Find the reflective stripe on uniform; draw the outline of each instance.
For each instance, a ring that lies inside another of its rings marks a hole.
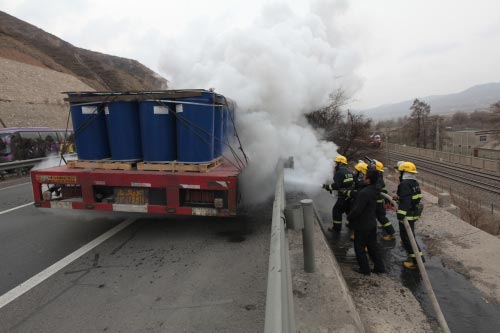
[[[397,210],[397,214],[405,215],[408,213],[404,210]]]
[[[412,253],[408,255],[410,258],[416,258],[416,255],[413,253]],[[420,254],[418,255],[423,256],[423,253],[421,252],[418,253]]]
[[[389,220],[387,223],[383,224],[383,227],[387,227],[392,225],[392,224]]]
[[[346,182],[352,182],[353,180],[353,178],[347,178],[343,180],[344,184]]]
[[[419,216],[408,216],[406,217],[408,221],[415,221],[419,219]]]
[[[420,199],[424,196],[421,194],[416,194],[412,196],[412,200],[415,200]]]
[[[334,220],[333,223],[336,224],[342,224],[342,221],[338,221]]]
[[[377,203],[384,203],[384,200],[382,199],[378,200],[377,199]]]

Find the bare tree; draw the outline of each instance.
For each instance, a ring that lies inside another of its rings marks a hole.
[[[409,123],[409,129],[413,132],[416,142],[416,146],[426,148],[427,146],[427,127],[428,119],[430,112],[430,105],[418,99],[415,99],[410,109],[412,112],[410,116]]]
[[[346,95],[345,91],[340,88],[333,92],[329,94],[329,104],[323,108],[312,112],[306,115],[306,117],[309,122],[314,128],[318,128],[323,129],[327,132],[332,130],[343,118],[344,116],[341,111],[343,106],[347,105],[349,101],[349,97]]]
[[[365,150],[367,146],[367,139],[369,136],[371,125],[371,119],[365,118],[363,114],[355,114],[348,110],[346,120],[339,123],[335,130],[329,138],[332,141],[339,145],[339,149],[340,153],[349,159],[355,155],[355,154]]]
[[[315,128],[324,129],[324,139],[336,143],[339,147],[339,152],[349,159],[355,154],[366,148],[371,126],[371,119],[367,119],[361,114],[354,114],[350,111],[345,112],[342,108],[350,102],[350,99],[342,89],[338,89],[330,94],[330,102],[326,107],[307,114],[306,117],[310,124]]]

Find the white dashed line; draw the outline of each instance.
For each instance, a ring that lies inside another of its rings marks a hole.
[[[29,184],[33,184],[30,182],[25,182],[27,183],[23,183],[19,184],[6,187],[2,188],[0,188],[0,192],[1,191],[17,187]]]
[[[56,273],[80,257],[93,249],[125,228],[134,222],[136,219],[127,219],[121,223],[72,253],[21,284],[7,292],[4,295],[0,296],[0,309],[30,290]]]
[[[32,202],[19,206],[3,211],[0,212],[0,215],[16,210],[30,205],[33,205],[34,202]]]

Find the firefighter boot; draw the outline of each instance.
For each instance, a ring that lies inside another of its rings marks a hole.
[[[395,234],[388,234],[384,236],[381,238],[385,241],[391,241],[396,239],[396,238]]]
[[[404,267],[410,269],[416,269],[417,267],[417,265],[412,261],[404,261],[403,264]]]
[[[328,231],[338,233],[342,232],[341,231],[342,225],[342,221],[333,221],[333,223],[332,225],[328,227]]]

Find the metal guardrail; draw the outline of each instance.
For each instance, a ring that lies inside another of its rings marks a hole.
[[[15,169],[34,166],[39,163],[50,159],[55,157],[57,156],[51,156],[53,157],[34,158],[36,159],[23,160],[11,162],[0,163],[0,171],[10,170]],[[69,155],[65,155],[65,157],[75,156],[77,154],[67,154]]]
[[[293,304],[292,284],[290,262],[288,250],[288,243],[284,216],[285,200],[283,163],[281,161],[278,166],[278,175],[276,185],[272,219],[269,265],[266,302],[265,325],[264,333],[295,332],[295,320]]]

